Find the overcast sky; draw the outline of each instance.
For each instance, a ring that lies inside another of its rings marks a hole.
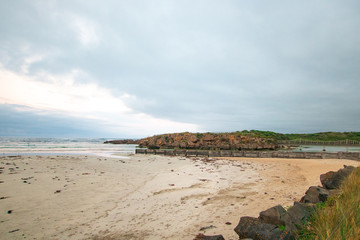
[[[208,0],[151,0],[147,1],[93,0],[2,0],[0,6],[0,136],[96,137],[144,137],[156,134],[187,131],[194,132],[223,132],[255,129],[289,133],[332,131],[360,131],[360,0],[331,1],[327,0],[311,1],[226,0],[222,1]]]

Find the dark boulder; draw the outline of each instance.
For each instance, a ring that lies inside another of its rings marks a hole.
[[[203,234],[199,234],[193,239],[196,240],[225,240],[223,236],[221,235],[207,236]]]
[[[321,187],[311,186],[306,192],[304,197],[301,198],[300,202],[303,203],[313,203],[315,204],[321,202],[326,202],[329,196],[329,191]]]
[[[320,180],[324,188],[329,189],[335,189],[339,188],[343,180],[349,176],[351,172],[356,168],[352,166],[348,166],[344,165],[344,168],[339,170],[336,172],[331,171],[320,175]]]
[[[241,217],[239,223],[234,230],[239,235],[239,239],[243,239],[248,238],[255,240],[271,240],[275,239],[284,240],[290,240],[295,239],[293,235],[291,233],[283,231],[273,224],[263,223],[260,219],[251,217]]]
[[[278,205],[261,212],[260,212],[259,216],[259,220],[264,223],[267,223],[275,225],[285,225],[284,221],[281,219],[283,215],[287,212],[286,211],[281,205]]]
[[[314,207],[308,204],[298,202],[294,202],[294,206],[288,209],[286,213],[282,218],[282,219],[285,223],[286,228],[285,229],[286,232],[290,232],[294,233],[298,230],[300,230],[303,226],[303,224],[309,220],[314,209]]]

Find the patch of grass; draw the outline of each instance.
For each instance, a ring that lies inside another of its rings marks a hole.
[[[353,172],[343,183],[340,189],[340,194],[329,200],[322,206],[318,206],[312,219],[309,223],[299,234],[299,239],[303,240],[307,239],[328,240],[359,240],[360,232],[360,188],[359,190],[360,182],[360,168],[358,167]]]
[[[345,139],[360,141],[360,132],[329,132],[311,133],[305,134],[293,133],[285,134],[268,131],[254,130],[245,130],[241,131],[238,131],[233,134],[240,135],[248,135],[256,137],[272,139],[277,140],[300,140],[298,139],[313,141],[334,141],[347,140]]]
[[[283,233],[285,230],[286,226],[282,225],[278,225],[278,227]]]

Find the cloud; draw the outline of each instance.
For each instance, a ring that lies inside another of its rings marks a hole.
[[[77,38],[84,47],[93,47],[99,44],[100,40],[96,24],[85,18],[77,16],[73,16],[70,20],[68,24],[73,28],[75,34],[76,34]]]
[[[16,99],[4,93],[13,104],[27,103],[33,109],[45,109],[49,112],[61,112],[70,116],[98,119],[110,126],[118,126],[120,131],[145,129],[144,124],[150,122],[154,128],[154,133],[170,132],[182,130],[231,131],[246,129],[261,129],[290,132],[333,130],[356,130],[360,128],[359,121],[360,111],[356,103],[360,102],[358,91],[360,87],[360,32],[359,1],[349,0],[341,2],[329,1],[286,3],[282,1],[195,1],[107,1],[101,4],[97,1],[19,1],[0,3],[0,12],[4,20],[0,24],[0,30],[3,36],[0,40],[0,61],[4,75],[9,74],[37,95],[23,91]],[[113,122],[124,122],[124,125],[117,125]],[[169,121],[165,124],[157,119]],[[157,125],[169,126],[164,129]],[[114,105],[120,106],[115,111]],[[40,92],[36,89],[47,89]]]
[[[101,87],[94,83],[77,83],[76,79],[80,75],[85,75],[79,70],[74,70],[67,74],[63,75],[52,75],[46,72],[42,72],[34,76],[30,76],[20,73],[15,73],[0,66],[0,104],[5,104],[15,106],[14,111],[23,112],[25,111],[40,115],[48,115],[64,116],[68,118],[72,117],[78,121],[82,119],[93,122],[94,125],[99,125],[106,132],[111,132],[121,134],[128,136],[141,136],[154,134],[157,132],[162,132],[185,131],[189,130],[194,131],[198,130],[197,125],[168,120],[159,118],[155,118],[148,114],[134,111],[125,104],[125,100],[132,97],[128,94],[124,94],[120,96],[113,96],[110,91]]]
[[[29,67],[34,63],[39,62],[45,58],[41,55],[33,55],[25,58],[24,58],[23,62],[24,62],[22,66],[21,67],[21,72],[25,74],[28,74],[29,72]]]
[[[0,104],[0,136],[41,137],[121,137],[113,132],[104,132],[104,130],[101,126],[94,128],[95,123],[90,120],[82,118],[67,117],[67,116],[56,114],[44,114],[43,112],[22,106],[5,104]]]

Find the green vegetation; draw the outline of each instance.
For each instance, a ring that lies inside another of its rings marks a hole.
[[[261,138],[269,138],[277,140],[290,140],[284,134],[268,131],[253,130],[247,131],[249,130],[244,130],[240,132],[240,131],[235,132],[235,134],[240,136],[243,135],[248,135]]]
[[[195,133],[196,138],[199,142],[205,135],[210,135],[223,137],[228,138],[229,135],[233,135],[238,137],[245,136],[255,137],[265,139],[269,141],[278,140],[293,140],[316,141],[336,141],[351,140],[360,141],[360,132],[325,132],[304,134],[296,133],[292,133],[288,134],[278,133],[270,131],[252,130],[245,130],[241,131],[232,132],[214,133]],[[165,141],[168,142],[172,139],[171,134],[164,134],[160,135],[156,135],[152,137],[157,140],[164,136],[165,136]],[[186,132],[178,133],[181,136],[187,135],[192,133]]]
[[[250,135],[255,137],[266,138],[270,138],[278,140],[297,140],[299,139],[313,141],[334,141],[347,140],[345,139],[351,140],[360,141],[360,132],[323,132],[319,133],[301,134],[284,134],[268,131],[253,130],[247,131],[249,130],[245,130],[243,131],[239,131],[235,132],[235,134],[240,135]]]
[[[323,240],[333,239],[350,240],[359,240],[360,232],[360,193],[359,189],[360,183],[360,169],[358,166],[342,185],[340,189],[340,194],[328,200],[324,205],[318,206],[312,219],[310,222],[300,233],[299,239],[302,240],[312,239]]]
[[[360,141],[360,132],[322,132],[322,133],[302,134],[285,134],[288,138],[288,140],[303,139],[307,140],[320,141],[334,141],[347,140],[345,139]]]
[[[285,231],[286,227],[285,225],[278,225],[278,227],[283,233]]]

